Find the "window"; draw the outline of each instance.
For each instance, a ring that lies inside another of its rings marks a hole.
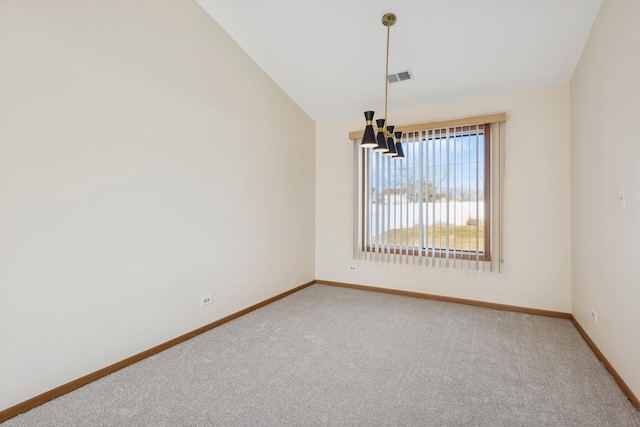
[[[462,264],[484,268],[485,262],[491,263],[493,198],[491,124],[457,124],[448,126],[406,131],[401,139],[406,159],[396,160],[368,149],[357,148],[358,175],[358,198],[355,217],[357,229],[355,233],[357,257],[392,262],[407,262],[446,266]]]

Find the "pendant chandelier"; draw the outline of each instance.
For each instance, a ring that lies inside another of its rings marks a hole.
[[[404,159],[404,155],[401,143],[402,132],[398,131],[394,132],[395,126],[388,125],[387,118],[388,84],[389,46],[390,27],[396,23],[396,15],[392,13],[386,13],[382,18],[382,23],[387,29],[385,81],[384,119],[376,119],[376,124],[378,129],[377,136],[374,131],[373,126],[374,111],[368,111],[364,112],[366,124],[361,147],[366,148],[373,148],[374,151],[383,153],[384,156],[388,156],[394,159]]]

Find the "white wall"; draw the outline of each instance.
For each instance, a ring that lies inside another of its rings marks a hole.
[[[572,223],[572,313],[635,394],[640,397],[640,264],[640,27],[636,24],[640,13],[640,3],[636,0],[604,0],[579,64],[571,82],[571,179]],[[618,196],[620,190],[625,190],[627,199],[625,209],[619,206]],[[592,307],[597,313],[597,324],[591,317]]]
[[[0,305],[0,410],[4,409],[301,284],[314,279],[314,123],[271,81],[195,2],[176,0],[133,1],[5,0],[0,3]],[[200,308],[199,297],[212,293],[213,304]]]
[[[448,269],[427,269],[413,265],[387,264],[352,260],[353,185],[352,144],[348,139],[348,132],[364,129],[364,118],[360,116],[349,119],[316,124],[316,279],[360,284],[566,312],[570,312],[570,243],[569,144],[569,86],[562,86],[519,93],[486,97],[401,111],[391,108],[390,119],[392,124],[403,125],[503,112],[507,112],[506,135],[506,170],[504,220],[504,268],[502,274]],[[347,271],[350,264],[359,267],[356,272]]]

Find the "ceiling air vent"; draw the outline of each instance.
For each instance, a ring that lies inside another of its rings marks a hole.
[[[414,79],[413,78],[413,76],[410,70],[407,70],[392,74],[388,74],[388,81],[390,84],[405,81]]]

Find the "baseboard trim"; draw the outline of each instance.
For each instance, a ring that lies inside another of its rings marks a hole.
[[[4,422],[22,413],[26,412],[54,399],[86,385],[101,378],[174,346],[246,314],[257,309],[272,303],[291,294],[314,284],[315,280],[306,283],[225,317],[147,350],[115,363],[111,365],[41,394],[28,400],[11,407],[0,412],[0,423]]]
[[[451,297],[407,291],[354,284],[321,280],[316,280],[315,283],[334,286],[362,290],[419,298],[474,306],[498,310],[509,311],[537,315],[566,319],[571,319],[571,313],[560,312],[538,309],[516,306],[501,304]]]
[[[635,395],[615,369],[596,345],[577,320],[572,314],[571,316],[571,320],[574,326],[599,360],[600,360],[615,380],[619,386],[636,409],[640,412],[640,400]]]

